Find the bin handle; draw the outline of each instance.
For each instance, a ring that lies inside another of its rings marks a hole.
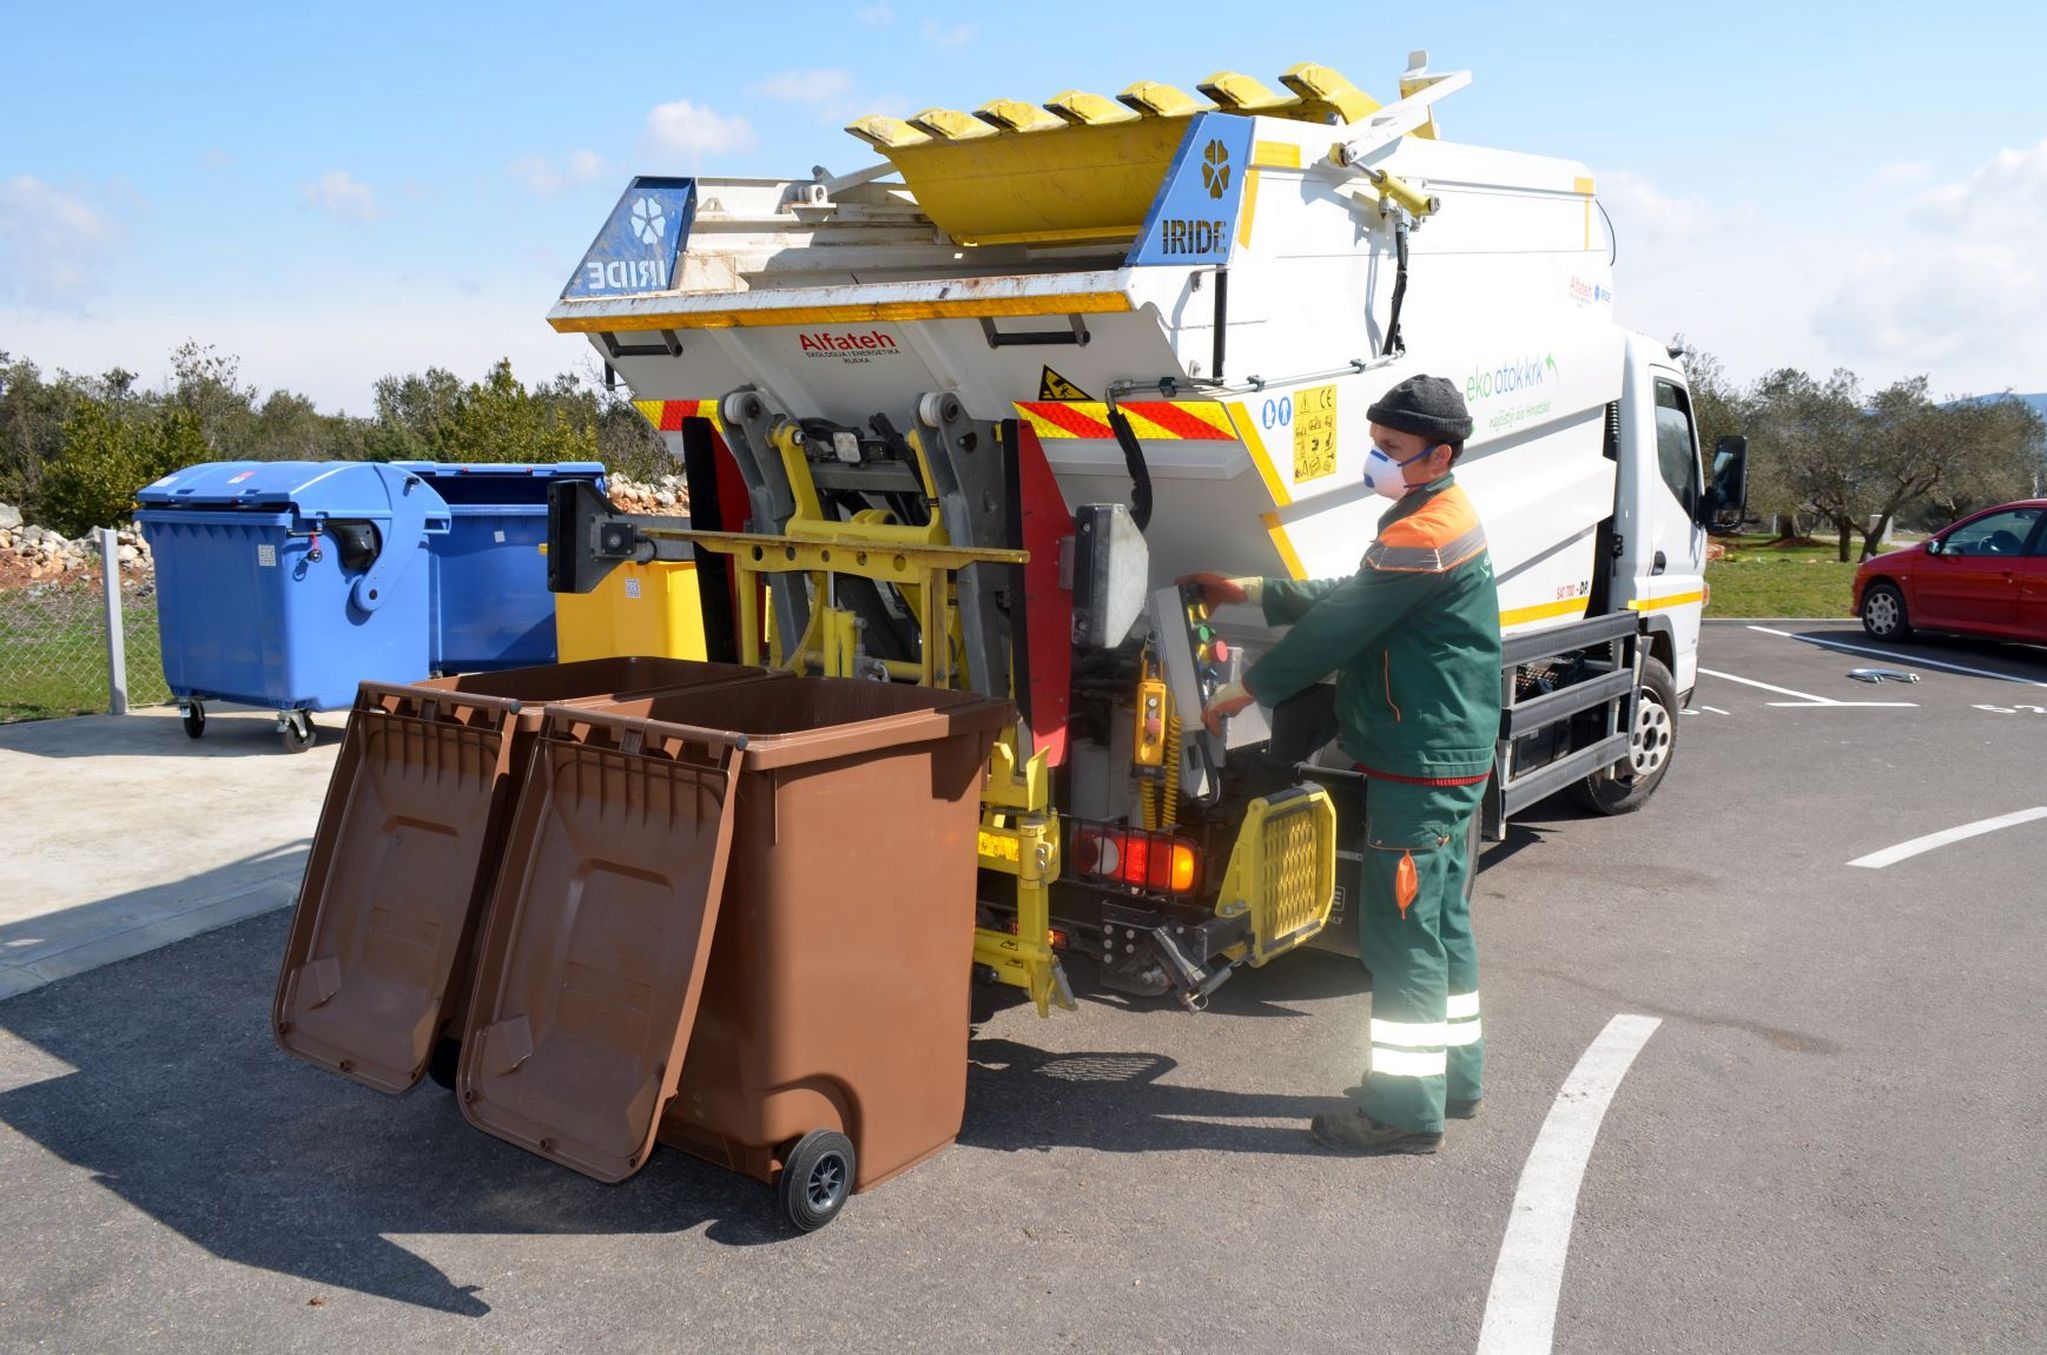
[[[455,724],[477,725],[479,716],[488,716],[500,731],[511,723],[521,711],[521,703],[516,699],[366,681],[359,684],[356,708],[433,722],[438,718],[440,708],[445,708]]]
[[[351,601],[361,611],[373,612],[386,603],[414,563],[429,526],[429,516],[445,524],[445,508],[429,506],[440,504],[439,496],[428,491],[423,478],[389,465],[372,466],[384,484],[391,515],[381,549],[367,571],[353,583]]]
[[[685,746],[700,745],[727,753],[715,765],[735,770],[749,743],[747,734],[639,717],[597,713],[564,706],[549,706],[546,715],[548,733],[584,743],[590,731],[602,728],[613,732],[615,746],[629,754],[654,754],[681,761],[677,755]]]

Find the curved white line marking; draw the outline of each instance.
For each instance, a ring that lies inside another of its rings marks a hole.
[[[1615,1015],[1581,1057],[1558,1094],[1524,1166],[1492,1280],[1477,1348],[1479,1355],[1546,1355],[1552,1349],[1555,1317],[1581,1182],[1598,1129],[1622,1078],[1661,1020],[1652,1016]]]
[[[1877,869],[1957,841],[2047,817],[2047,806],[2040,806],[1966,824],[1906,841],[1898,845],[1849,861],[1850,866]]]

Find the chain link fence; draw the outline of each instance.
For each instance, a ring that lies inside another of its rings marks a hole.
[[[106,597],[99,567],[0,589],[0,722],[106,712],[111,707]],[[171,695],[162,675],[154,580],[124,575],[120,587],[127,702],[131,706],[168,702]]]

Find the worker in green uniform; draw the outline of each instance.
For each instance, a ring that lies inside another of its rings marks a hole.
[[[1236,682],[1217,690],[1203,716],[1210,730],[1254,701],[1269,709],[1333,673],[1341,747],[1368,777],[1360,931],[1361,957],[1374,976],[1368,1066],[1360,1109],[1314,1117],[1311,1133],[1325,1146],[1358,1153],[1436,1153],[1446,1117],[1471,1118],[1480,1103],[1482,1056],[1476,952],[1466,900],[1468,826],[1491,772],[1500,719],[1501,638],[1495,581],[1482,524],[1451,472],[1474,425],[1459,391],[1445,379],[1418,375],[1395,386],[1367,410],[1373,446],[1363,476],[1368,490],[1394,500],[1353,577],[1318,581],[1192,575],[1208,604],[1260,604],[1268,623],[1292,628]]]

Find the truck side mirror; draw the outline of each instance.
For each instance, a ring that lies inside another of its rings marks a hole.
[[[1716,440],[1708,486],[1701,505],[1701,525],[1735,526],[1746,516],[1748,497],[1748,440],[1743,435],[1724,435]]]

